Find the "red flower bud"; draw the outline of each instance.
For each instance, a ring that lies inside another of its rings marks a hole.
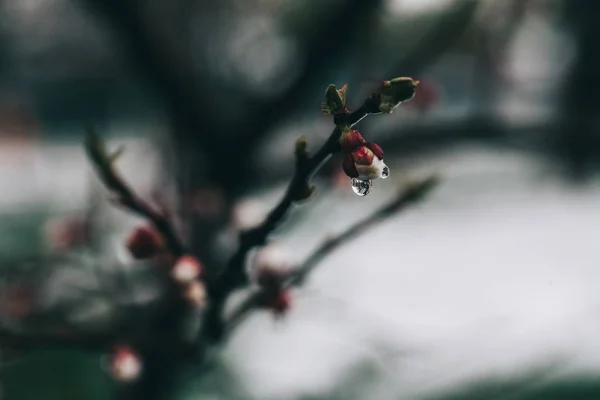
[[[126,246],[132,256],[136,259],[146,259],[154,256],[163,246],[163,241],[161,235],[151,226],[142,226],[136,228],[130,235],[126,242]]]
[[[355,149],[351,154],[353,160],[356,165],[362,165],[367,166],[373,163],[374,156],[373,152],[363,145]]]
[[[120,381],[130,382],[138,378],[142,371],[142,362],[138,355],[133,350],[131,347],[124,345],[119,345],[113,350],[108,359],[108,369],[111,375],[116,379]]]
[[[339,141],[343,152],[351,152],[360,146],[367,142],[362,136],[358,130],[349,130],[342,133]]]
[[[371,151],[372,151],[374,155],[378,158],[383,161],[384,157],[384,153],[381,147],[378,145],[374,143],[366,143],[365,146],[366,147]]]
[[[177,260],[171,271],[171,275],[177,282],[186,284],[196,279],[201,275],[202,271],[202,265],[195,257],[188,255],[184,255]]]

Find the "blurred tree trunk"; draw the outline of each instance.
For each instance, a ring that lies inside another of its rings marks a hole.
[[[591,170],[591,164],[598,155],[597,149],[593,148],[597,145],[599,136],[598,111],[600,107],[600,99],[594,89],[600,85],[600,54],[598,50],[598,38],[600,38],[600,2],[596,0],[569,0],[564,2],[565,8],[565,19],[571,30],[576,44],[576,59],[569,74],[565,80],[562,95],[562,102],[563,119],[558,138],[558,152],[566,161],[570,177],[579,180],[584,180],[589,177]]]

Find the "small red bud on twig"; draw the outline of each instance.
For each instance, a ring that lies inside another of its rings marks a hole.
[[[125,382],[130,382],[136,380],[141,375],[142,369],[142,362],[140,358],[131,347],[124,345],[120,345],[115,348],[109,356],[108,363],[108,369],[110,374],[117,380]]]
[[[386,179],[389,174],[389,169],[383,161],[384,153],[380,146],[374,143],[367,142],[357,130],[348,130],[341,135],[340,140],[340,144],[344,153],[343,170],[349,177],[359,179],[365,181],[380,178]]]
[[[139,226],[130,235],[126,242],[126,246],[131,255],[136,259],[146,259],[155,256],[164,244],[161,235],[152,226]]]

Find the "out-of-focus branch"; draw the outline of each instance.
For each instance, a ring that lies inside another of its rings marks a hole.
[[[451,9],[442,15],[432,30],[427,33],[401,60],[391,67],[387,74],[389,76],[394,76],[400,71],[408,75],[414,75],[419,73],[439,59],[471,26],[471,22],[479,4],[479,0],[459,0]]]
[[[0,327],[0,345],[8,347],[12,349],[57,348],[74,348],[95,351],[104,351],[110,347],[118,338],[111,334],[78,333],[76,334],[66,333],[62,334],[56,333],[37,333],[16,331]]]
[[[284,287],[300,286],[314,269],[332,252],[383,221],[397,214],[408,206],[418,203],[428,195],[437,184],[439,180],[437,176],[431,176],[424,179],[409,183],[392,201],[378,209],[367,217],[359,221],[343,232],[336,236],[326,239],[301,265],[297,266],[284,283]],[[268,294],[260,289],[248,296],[231,314],[226,321],[225,331],[229,332],[239,325],[248,314],[259,305],[264,303],[265,298]]]
[[[192,303],[185,298],[190,282],[185,278],[177,278],[173,268],[158,268],[159,274],[165,275],[167,286],[164,294],[157,303],[156,311],[146,327],[150,337],[149,341],[135,343],[138,351],[145,363],[145,372],[135,385],[129,387],[124,396],[128,398],[162,399],[166,396],[180,362],[189,357],[196,355],[195,348],[184,336],[185,324],[194,312]],[[88,155],[104,185],[112,192],[114,202],[130,211],[148,219],[162,236],[167,248],[175,258],[181,260],[186,253],[184,246],[177,235],[165,211],[157,211],[132,191],[112,165],[121,152],[109,154],[104,144],[93,131],[87,130],[85,146]],[[199,264],[194,264],[192,273],[198,275],[200,268]],[[189,279],[201,285],[196,276]]]
[[[304,280],[317,265],[334,250],[363,233],[374,226],[401,211],[406,207],[422,201],[439,182],[439,177],[434,175],[424,179],[408,183],[392,201],[378,209],[366,218],[358,222],[342,233],[335,237],[330,238],[323,242],[305,262],[293,273],[288,282],[288,286],[300,285]]]
[[[104,184],[111,192],[112,197],[111,199],[114,203],[123,207],[136,214],[148,219],[163,236],[169,249],[175,257],[179,257],[185,253],[185,248],[175,231],[167,215],[156,210],[145,201],[134,193],[115,169],[114,163],[123,150],[121,148],[111,155],[107,151],[104,142],[97,136],[93,130],[88,129],[86,133],[85,144],[85,148],[89,157],[93,164],[99,177]]]

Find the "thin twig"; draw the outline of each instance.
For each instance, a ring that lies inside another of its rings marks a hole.
[[[314,156],[309,157],[301,162],[297,162],[294,175],[283,197],[262,223],[256,227],[240,233],[240,246],[228,263],[225,271],[212,286],[212,293],[217,296],[227,293],[243,284],[246,280],[242,266],[249,251],[256,246],[264,245],[269,235],[283,222],[285,217],[295,202],[301,200],[302,193],[310,187],[310,179],[330,157],[334,153],[339,150],[339,139],[341,132],[337,126],[326,141]],[[378,106],[379,102],[376,95],[372,95],[354,112],[336,116],[335,122],[338,126],[344,123],[353,126],[370,114],[376,114],[380,113]]]
[[[122,152],[121,148],[114,153],[109,155],[104,143],[94,131],[88,128],[86,132],[85,143],[85,148],[89,157],[93,164],[100,179],[103,183],[112,193],[112,199],[114,203],[123,207],[136,214],[148,219],[162,235],[166,243],[168,248],[176,258],[186,253],[185,248],[175,231],[167,215],[156,210],[144,200],[135,194],[132,190],[122,178],[115,168],[114,163]]]
[[[390,202],[377,210],[367,217],[359,221],[343,232],[336,236],[327,239],[300,265],[295,268],[283,285],[283,289],[295,286],[301,286],[309,275],[319,264],[324,259],[335,250],[342,246],[374,226],[399,212],[408,206],[420,202],[435,187],[439,180],[437,176],[430,176],[428,178],[410,183]],[[248,313],[264,302],[262,301],[267,294],[258,289],[246,299],[233,311],[226,322],[226,331],[230,332],[244,320]]]

